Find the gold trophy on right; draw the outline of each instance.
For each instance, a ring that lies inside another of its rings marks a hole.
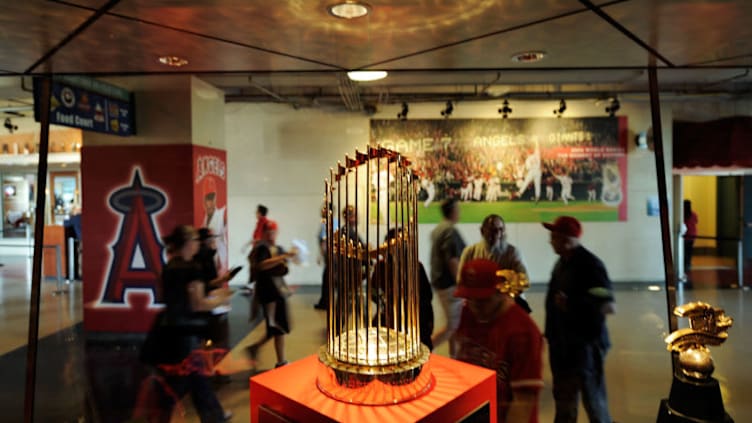
[[[728,339],[728,330],[733,324],[733,319],[725,314],[724,310],[702,302],[694,302],[675,307],[674,315],[688,318],[690,327],[672,332],[665,340],[668,350],[678,354],[677,368],[674,375],[670,397],[661,401],[657,423],[733,423],[732,419],[725,411],[718,381],[712,377],[714,366],[708,345],[719,346]]]

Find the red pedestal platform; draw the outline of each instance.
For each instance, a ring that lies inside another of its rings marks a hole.
[[[250,379],[251,422],[267,423],[288,422],[423,422],[455,422],[460,421],[487,403],[491,422],[496,420],[496,373],[490,370],[436,355],[430,356],[430,368],[434,378],[434,384],[430,391],[419,398],[399,404],[382,406],[366,406],[340,402],[325,395],[316,386],[317,371],[319,364],[317,356],[313,355],[288,365],[255,376]]]

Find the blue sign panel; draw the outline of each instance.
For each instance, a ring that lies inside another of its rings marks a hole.
[[[50,123],[119,136],[130,136],[135,134],[133,97],[131,93],[118,87],[90,78],[65,76],[53,78],[51,87],[50,110]],[[38,98],[40,94],[39,80],[34,79],[35,119],[39,121]]]

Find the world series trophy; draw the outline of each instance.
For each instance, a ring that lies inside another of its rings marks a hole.
[[[723,310],[702,302],[692,302],[675,308],[674,315],[689,318],[690,327],[672,332],[665,340],[668,345],[667,349],[678,354],[678,367],[674,375],[669,398],[661,401],[657,423],[733,423],[732,419],[725,411],[718,381],[711,377],[715,367],[707,345],[720,346],[728,337],[728,329],[733,325],[733,319],[725,314]]]
[[[330,178],[325,182],[326,244],[329,291],[327,318],[327,343],[320,348],[317,386],[324,394],[344,402],[371,405],[395,404],[416,398],[429,391],[434,382],[428,365],[430,350],[420,342],[419,321],[419,272],[417,237],[418,233],[417,214],[418,179],[410,168],[410,162],[398,153],[387,149],[369,147],[366,154],[356,151],[354,159],[346,155],[345,163],[330,171]],[[336,226],[337,216],[341,217],[340,224]]]

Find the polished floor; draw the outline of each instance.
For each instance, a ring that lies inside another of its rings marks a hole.
[[[35,413],[37,422],[125,422],[131,418],[137,391],[146,374],[136,359],[138,348],[131,340],[124,339],[106,343],[89,341],[81,329],[81,282],[66,285],[67,294],[53,295],[56,288],[54,281],[44,281],[42,294],[37,389]],[[607,358],[607,377],[610,405],[614,419],[621,423],[641,423],[655,421],[660,399],[668,395],[671,379],[670,356],[662,339],[667,335],[666,291],[644,284],[624,284],[617,287],[618,313],[608,320],[614,346]],[[0,328],[0,406],[2,422],[22,421],[24,374],[27,334],[30,263],[24,258],[0,257]],[[726,409],[736,422],[752,422],[752,366],[746,362],[752,354],[752,342],[744,329],[752,327],[752,292],[740,289],[679,289],[678,303],[701,300],[723,308],[736,320],[726,344],[712,349],[716,367],[715,377],[720,381]],[[234,412],[234,422],[249,422],[248,378],[253,374],[242,348],[263,335],[263,327],[248,323],[248,305],[245,297],[237,295],[233,299],[231,322],[231,339],[234,349],[220,365],[221,369],[231,375],[230,383],[216,388],[224,407]],[[311,308],[317,297],[317,287],[301,287],[290,299],[293,330],[287,341],[288,360],[296,360],[314,353],[323,342],[324,314]],[[546,370],[540,408],[541,422],[552,422],[553,404],[550,373]],[[527,294],[536,322],[542,326],[544,286],[536,286]],[[272,344],[260,350],[258,371],[271,368],[275,360]],[[197,422],[189,400],[184,398],[184,412],[173,415],[173,422]],[[434,353],[447,355],[446,345],[442,345]],[[436,326],[442,326],[441,315],[437,313]],[[588,420],[581,414],[580,422]]]

